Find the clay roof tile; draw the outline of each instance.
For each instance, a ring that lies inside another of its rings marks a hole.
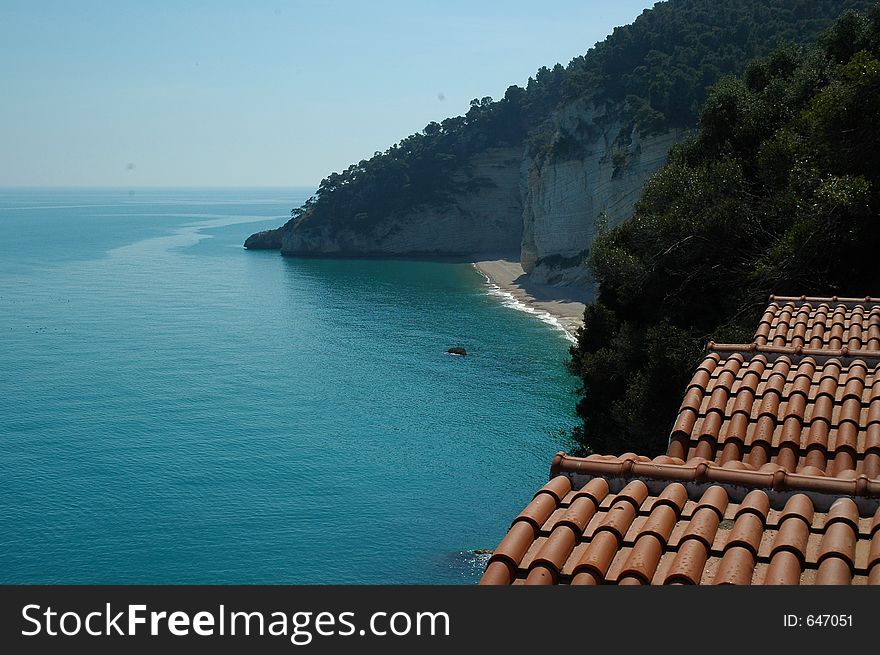
[[[531,563],[529,576],[526,584],[552,584],[557,580],[558,576],[570,554],[576,545],[580,532],[573,530],[567,525],[557,525],[543,544]]]
[[[805,444],[805,448],[809,448],[813,446],[818,446],[824,451],[828,446],[830,430],[830,418],[826,419],[820,416],[814,415],[812,421],[803,438]],[[822,457],[824,463],[824,454]]]
[[[783,418],[794,417],[798,418],[800,423],[804,418],[807,404],[806,394],[794,394],[790,396],[784,411],[781,414]]]
[[[752,512],[746,512],[737,514],[733,527],[730,531],[727,542],[724,548],[726,550],[733,547],[741,547],[746,548],[751,551],[753,555],[757,556],[758,551],[764,529],[764,520],[762,516]]]
[[[824,477],[825,474],[824,469],[813,466],[807,465],[799,468],[797,472],[803,475],[808,476],[815,476]]]
[[[680,512],[684,507],[688,499],[687,489],[681,483],[672,483],[665,487],[658,497],[654,504],[655,507],[660,504],[666,504],[675,509],[676,513]]]
[[[633,578],[644,584],[650,584],[662,555],[665,544],[653,534],[647,534],[639,537],[629,556],[626,560],[620,574],[628,578]]]
[[[839,372],[836,376],[830,366],[827,366],[822,376],[817,393],[817,403],[819,396],[826,396],[832,403],[835,397],[838,385],[838,378]]]
[[[688,387],[697,387],[705,390],[711,381],[711,377],[717,366],[721,358],[717,353],[712,353],[706,357],[697,369]]]
[[[869,572],[869,584],[880,584],[880,509],[878,509],[874,515],[871,528],[871,540],[866,565]]]
[[[841,423],[846,422],[850,422],[857,428],[859,424],[861,415],[861,402],[860,397],[856,398],[850,397],[843,401],[838,421]]]
[[[551,585],[556,584],[558,577],[557,573],[552,567],[542,564],[534,566],[529,572],[525,582],[526,585]]]
[[[609,486],[607,481],[603,478],[596,478],[592,479],[583,487],[575,492],[574,498],[576,499],[582,496],[586,496],[592,499],[597,506],[605,499],[609,492]]]
[[[813,411],[811,419],[812,422],[823,421],[827,423],[830,426],[832,420],[834,407],[833,400],[833,396],[822,395],[817,397],[813,406]]]
[[[865,433],[865,442],[864,447],[866,452],[872,450],[880,449],[880,424],[872,424],[867,426]]]
[[[869,410],[866,419],[866,423],[869,425],[875,423],[880,423],[880,396],[874,392],[880,392],[880,386],[876,382],[872,390],[872,397],[869,406]],[[878,382],[880,382],[880,378],[878,378]]]
[[[771,584],[880,582],[880,510],[860,515],[880,494],[880,486],[872,486],[864,475],[851,481],[831,478],[811,478],[788,473],[771,462],[761,470],[729,469],[699,461],[696,465],[639,461],[628,467],[614,467],[619,458],[580,460],[563,455],[556,468],[579,482],[538,530],[534,518],[519,518],[489,560],[483,584],[631,584],[734,583]],[[723,480],[706,487],[684,485],[688,479]],[[848,494],[860,494],[860,505],[846,495],[832,499],[843,490],[848,483]],[[770,496],[769,487],[783,492],[794,484],[793,495]],[[556,504],[551,493],[539,493],[534,500]],[[590,472],[612,467],[612,478]],[[606,496],[597,505],[594,497],[607,492]],[[697,467],[704,472],[692,478]],[[824,486],[809,481],[828,481]],[[591,493],[578,493],[590,486]],[[810,495],[796,491],[804,487]]]
[[[820,585],[846,585],[851,583],[852,579],[852,569],[850,564],[846,559],[835,557],[827,557],[820,562],[817,574],[815,580],[815,584]]]
[[[835,450],[848,449],[854,453],[858,446],[858,426],[857,419],[850,420],[845,418],[841,412],[841,423],[836,432],[835,437]],[[851,467],[853,473],[855,472],[854,467]],[[843,422],[845,420],[848,422]]]
[[[780,550],[787,550],[797,555],[798,559],[802,561],[805,559],[810,532],[810,525],[805,522],[789,516],[787,521],[785,521],[779,526],[776,538],[772,548],[773,555]]]
[[[773,554],[764,579],[764,584],[769,585],[794,585],[799,583],[802,573],[802,561],[795,553],[789,550],[777,550]]]
[[[515,567],[520,563],[537,536],[537,532],[533,528],[528,522],[514,522],[511,528],[501,543],[495,550],[490,558],[490,562],[495,561],[503,560]]]
[[[846,498],[839,498],[832,506],[825,524],[825,530],[820,543],[818,556],[819,568],[815,584],[849,584],[852,578],[852,572],[854,567],[858,525],[858,511],[853,500]],[[852,524],[855,517],[855,525]]]
[[[560,453],[552,463],[553,476],[515,520],[505,538],[490,558],[482,584],[601,584],[698,583],[813,584],[880,583],[880,394],[880,304],[869,298],[772,298],[751,344],[709,344],[709,351],[690,381],[671,434],[667,454],[653,459],[636,453],[572,458]]]
[[[753,490],[746,495],[736,512],[737,517],[744,513],[749,512],[755,514],[763,521],[769,511],[769,498],[765,492],[758,490]]]
[[[748,548],[737,546],[726,550],[712,580],[712,584],[729,584],[746,585],[751,583],[756,561],[754,553]]]
[[[708,507],[712,509],[717,513],[719,517],[723,517],[725,511],[729,502],[728,495],[724,488],[718,485],[707,488],[703,494],[699,501],[700,507]]]
[[[867,367],[862,360],[856,360],[850,366],[847,372],[847,380],[843,397],[846,398],[852,397],[861,402],[866,377],[868,372]]]
[[[731,416],[740,413],[745,414],[746,421],[751,413],[755,398],[755,387],[743,385],[736,393],[735,400],[731,412]]]
[[[588,571],[598,578],[603,579],[620,546],[617,536],[611,532],[603,531],[596,534],[574,568],[575,578],[579,573]]]
[[[709,546],[700,540],[693,539],[682,543],[664,580],[664,584],[678,584],[682,583],[696,585],[700,583],[709,554]]]
[[[811,525],[813,519],[814,511],[812,502],[807,495],[800,493],[791,496],[786,503],[779,518],[780,524],[789,518],[796,518],[801,520],[807,524],[807,526]]]
[[[859,514],[858,507],[852,499],[848,498],[839,498],[832,504],[827,516],[826,523],[826,527],[834,523],[839,522],[848,523],[854,530],[858,530],[859,522]]]
[[[490,560],[479,583],[481,585],[507,585],[511,584],[514,578],[516,567],[505,561],[504,560]]]
[[[514,522],[528,522],[536,532],[540,529],[557,507],[558,500],[553,494],[545,492],[539,492],[529,504],[516,518]]]
[[[692,433],[701,438],[706,438],[713,442],[718,440],[724,419],[723,411],[713,411],[707,413],[701,424],[700,429]]]
[[[649,495],[648,489],[644,482],[640,480],[633,480],[626,485],[617,495],[617,500],[627,500],[631,502],[637,510]]]
[[[613,533],[621,542],[629,530],[637,514],[637,507],[633,504],[629,498],[618,498],[608,511],[602,524],[597,528],[597,532],[602,531],[607,531]]]
[[[699,412],[704,395],[704,390],[699,387],[691,387],[686,393],[681,405],[681,409],[689,409],[695,412]]]
[[[719,412],[723,413],[725,411],[730,395],[730,389],[722,386],[717,386],[711,394],[706,412]]]
[[[663,465],[671,465],[682,464],[684,463],[682,459],[674,457],[667,455],[660,455],[652,460],[654,464]]]
[[[880,478],[880,451],[867,449],[862,462],[862,471],[867,478],[872,480]]]
[[[673,428],[673,435],[679,434],[685,436],[689,436],[692,432],[695,426],[697,415],[695,411],[685,408],[680,413]],[[674,453],[670,452],[671,456]]]
[[[555,525],[566,525],[572,530],[579,534],[583,531],[598,509],[599,503],[592,497],[588,495],[581,495],[574,499],[572,503]]]
[[[880,563],[876,559],[872,559],[871,564],[868,569],[868,573],[867,584],[872,585],[880,585]],[[878,540],[875,536],[875,540],[872,543],[872,553],[876,551],[880,551],[880,546],[877,545]]]
[[[712,547],[721,518],[711,507],[702,506],[695,511],[688,524],[684,534],[681,538],[681,543],[691,540],[697,540],[703,543],[707,550]]]
[[[566,476],[556,476],[546,484],[537,492],[536,496],[541,493],[548,493],[554,497],[557,502],[561,502],[565,495],[571,491],[571,482]]]

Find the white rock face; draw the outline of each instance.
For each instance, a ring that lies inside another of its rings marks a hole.
[[[454,178],[456,182],[472,182],[473,190],[460,194],[451,205],[443,207],[425,205],[404,213],[392,214],[375,223],[370,229],[358,230],[356,223],[341,229],[330,225],[304,226],[299,229],[285,231],[282,237],[282,253],[291,254],[447,255],[498,252],[516,252],[520,247],[522,234],[521,173],[522,152],[519,146],[490,149],[475,156]]]
[[[669,148],[686,134],[679,129],[641,139],[636,132],[627,134],[621,121],[597,112],[593,107],[574,104],[565,108],[556,117],[557,130],[590,135],[583,142],[583,158],[529,163],[523,206],[523,238],[521,260],[524,269],[537,283],[587,286],[592,284],[588,270],[579,262],[585,257],[602,222],[613,228],[629,217],[648,177],[665,163]]]
[[[281,237],[281,252],[296,255],[472,255],[482,253],[520,252],[522,266],[535,283],[592,287],[593,281],[584,260],[602,223],[612,228],[629,217],[648,177],[664,164],[670,147],[685,137],[685,130],[675,130],[642,138],[621,119],[622,109],[613,105],[596,108],[580,100],[563,107],[553,118],[555,133],[573,135],[574,150],[538,161],[518,146],[489,149],[473,157],[455,176],[455,182],[472,187],[445,206],[423,205],[406,212],[387,215],[360,228],[355,217],[341,225],[304,223],[296,229],[283,229]]]

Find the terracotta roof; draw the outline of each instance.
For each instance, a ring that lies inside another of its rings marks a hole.
[[[880,301],[872,298],[771,297],[751,344],[716,344],[710,341],[707,355],[689,384],[670,437],[668,455],[685,459],[697,456],[720,463],[740,461],[748,468],[756,469],[768,463],[778,464],[788,471],[848,478],[864,475],[872,479],[880,477]]]
[[[868,297],[864,298],[849,298],[793,297],[771,296],[770,303],[761,320],[753,341],[759,345],[765,345],[839,349],[846,346],[851,350],[857,349],[880,350],[880,299]]]
[[[759,468],[767,463],[779,464],[787,471],[850,478],[864,475],[872,479],[880,478],[880,359],[853,357],[846,358],[770,352],[757,348],[748,351],[726,346],[713,346],[689,384],[670,438],[668,454],[685,460],[696,456],[720,463],[742,461],[747,468]]]
[[[489,560],[482,584],[880,584],[880,510],[874,497],[836,497],[826,493],[786,491],[727,482],[717,484],[707,477],[701,482],[672,481],[672,467],[695,468],[669,462],[670,458],[572,458],[559,454],[553,464],[558,472],[513,522],[510,531]],[[666,467],[664,475],[652,477],[643,474],[638,465]],[[620,475],[606,475],[603,471],[615,463],[629,469]],[[683,470],[680,479],[685,481],[692,474]],[[702,463],[705,470],[724,470]]]
[[[865,476],[842,478],[813,474],[809,472],[792,473],[787,471],[778,464],[768,463],[756,470],[737,460],[722,464],[711,462],[698,456],[686,461],[666,455],[650,458],[629,453],[619,456],[590,455],[584,458],[570,456],[564,453],[558,453],[551,466],[551,476],[563,473],[573,476],[595,476],[620,477],[631,476],[668,481],[679,481],[685,483],[715,483],[746,487],[771,489],[776,492],[802,491],[830,496],[847,495],[855,497],[877,498],[880,504],[880,479],[870,479]]]
[[[551,479],[513,523],[506,537],[490,559],[481,584],[681,584],[880,584],[880,299],[772,297],[751,344],[709,344],[708,352],[688,386],[665,455],[651,459],[639,455],[572,457],[560,452],[552,462]]]

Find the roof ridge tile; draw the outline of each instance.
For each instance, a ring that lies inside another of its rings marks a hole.
[[[646,462],[636,462],[618,459],[598,461],[574,457],[560,451],[554,459],[551,469],[553,475],[584,475],[590,477],[606,476],[615,479],[645,478],[671,481],[709,483],[713,482],[749,488],[771,489],[777,491],[803,491],[834,495],[845,495],[872,499],[875,503],[880,502],[880,478],[869,479],[864,473],[848,478],[819,475],[804,468],[799,472],[788,471],[776,464],[770,463],[757,470],[721,465],[696,457],[683,464],[667,463],[659,458]]]

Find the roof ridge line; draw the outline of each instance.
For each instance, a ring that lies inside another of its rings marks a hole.
[[[716,483],[772,490],[780,492],[811,492],[833,496],[843,495],[880,501],[880,479],[871,479],[862,474],[854,478],[828,477],[788,472],[782,466],[771,470],[749,470],[725,467],[705,460],[680,463],[652,460],[645,461],[633,454],[605,459],[593,459],[574,457],[560,451],[552,460],[550,472],[551,478],[563,474],[625,478],[645,477],[669,482],[676,481],[683,483]]]
[[[868,296],[862,297],[816,296],[794,296],[770,295],[768,301],[770,304],[782,302],[803,303],[818,303],[843,305],[848,308],[852,308],[869,304],[876,305],[880,305],[880,298]]]
[[[794,358],[798,361],[806,357],[818,358],[823,360],[832,359],[842,359],[850,363],[855,360],[869,360],[873,363],[880,363],[880,350],[862,349],[850,349],[845,346],[837,349],[825,348],[812,348],[801,346],[783,346],[763,345],[753,342],[746,344],[720,344],[710,340],[707,345],[707,350],[718,353],[738,353],[750,358],[756,354],[787,356]]]

